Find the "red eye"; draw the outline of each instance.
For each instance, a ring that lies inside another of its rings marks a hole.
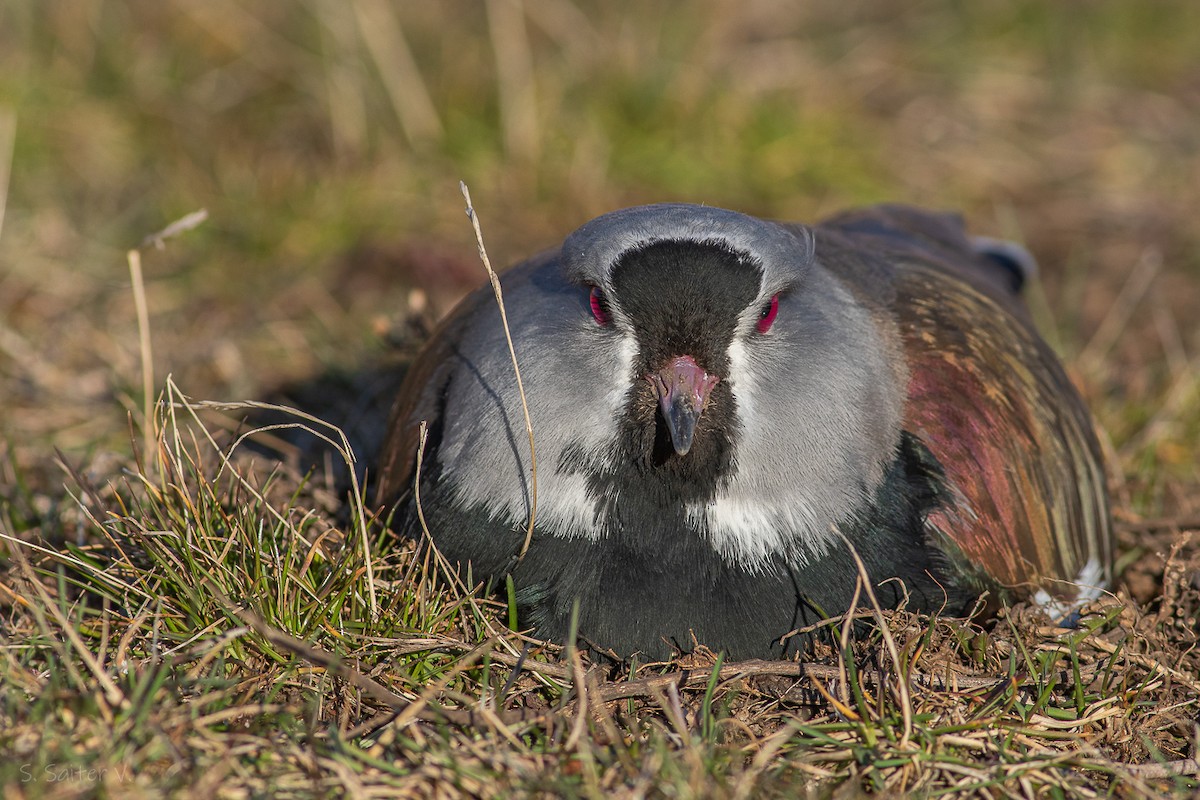
[[[593,316],[598,324],[602,326],[608,326],[611,322],[611,315],[607,300],[599,286],[592,286],[590,293],[590,306]]]
[[[756,330],[761,334],[765,334],[771,327],[777,316],[779,299],[777,294],[772,296],[768,304],[764,305],[761,310],[759,318],[756,325]]]

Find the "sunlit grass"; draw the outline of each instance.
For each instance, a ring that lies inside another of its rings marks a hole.
[[[0,7],[0,117],[13,131],[0,232],[0,518],[0,779],[30,796],[59,792],[307,795],[372,791],[430,795],[792,796],[854,789],[993,797],[1194,792],[1197,705],[1195,543],[1200,454],[1200,343],[1193,310],[1200,305],[1200,165],[1194,109],[1200,6],[1189,2],[700,3],[693,6],[549,0],[354,4],[71,0]],[[887,200],[963,210],[972,231],[1022,239],[1039,258],[1045,280],[1034,310],[1083,388],[1103,430],[1121,534],[1125,594],[1090,611],[1079,630],[1059,631],[1023,611],[990,623],[889,616],[900,663],[871,635],[842,644],[834,629],[809,668],[705,660],[622,669],[532,645],[510,629],[504,603],[473,597],[353,504],[338,479],[369,462],[396,357],[383,342],[415,303],[434,316],[483,277],[457,189],[469,181],[497,267],[532,254],[596,214],[631,203],[686,199],[806,222],[849,205]],[[165,384],[220,401],[295,394],[345,429],[358,463],[311,453],[280,429],[233,447],[243,423],[190,400],[144,420],[140,338],[125,254],[150,232],[201,207],[210,219],[182,238],[142,252],[156,392]]]

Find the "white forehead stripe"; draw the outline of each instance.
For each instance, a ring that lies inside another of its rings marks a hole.
[[[586,223],[567,238],[562,247],[562,262],[567,278],[578,280],[607,276],[607,270],[628,251],[659,241],[724,242],[733,250],[749,253],[762,262],[765,271],[773,272],[772,265],[790,264],[792,270],[811,261],[814,250],[813,236],[805,229],[792,230],[781,225],[724,209],[688,204],[654,204],[614,211]],[[602,276],[595,275],[598,269],[604,271]]]

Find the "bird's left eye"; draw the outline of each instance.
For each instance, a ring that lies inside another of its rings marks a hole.
[[[759,318],[756,324],[757,333],[764,334],[770,329],[778,314],[779,297],[777,293],[771,297],[770,301],[763,306],[760,311]]]
[[[590,307],[594,318],[599,325],[607,327],[611,322],[611,314],[607,299],[599,286],[592,286],[590,292]]]

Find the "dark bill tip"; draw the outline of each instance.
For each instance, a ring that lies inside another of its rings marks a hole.
[[[658,398],[661,414],[670,434],[674,451],[681,456],[686,455],[692,447],[697,424],[713,387],[719,382],[719,377],[707,374],[691,356],[680,356],[670,360],[663,368],[647,376],[654,388]]]

